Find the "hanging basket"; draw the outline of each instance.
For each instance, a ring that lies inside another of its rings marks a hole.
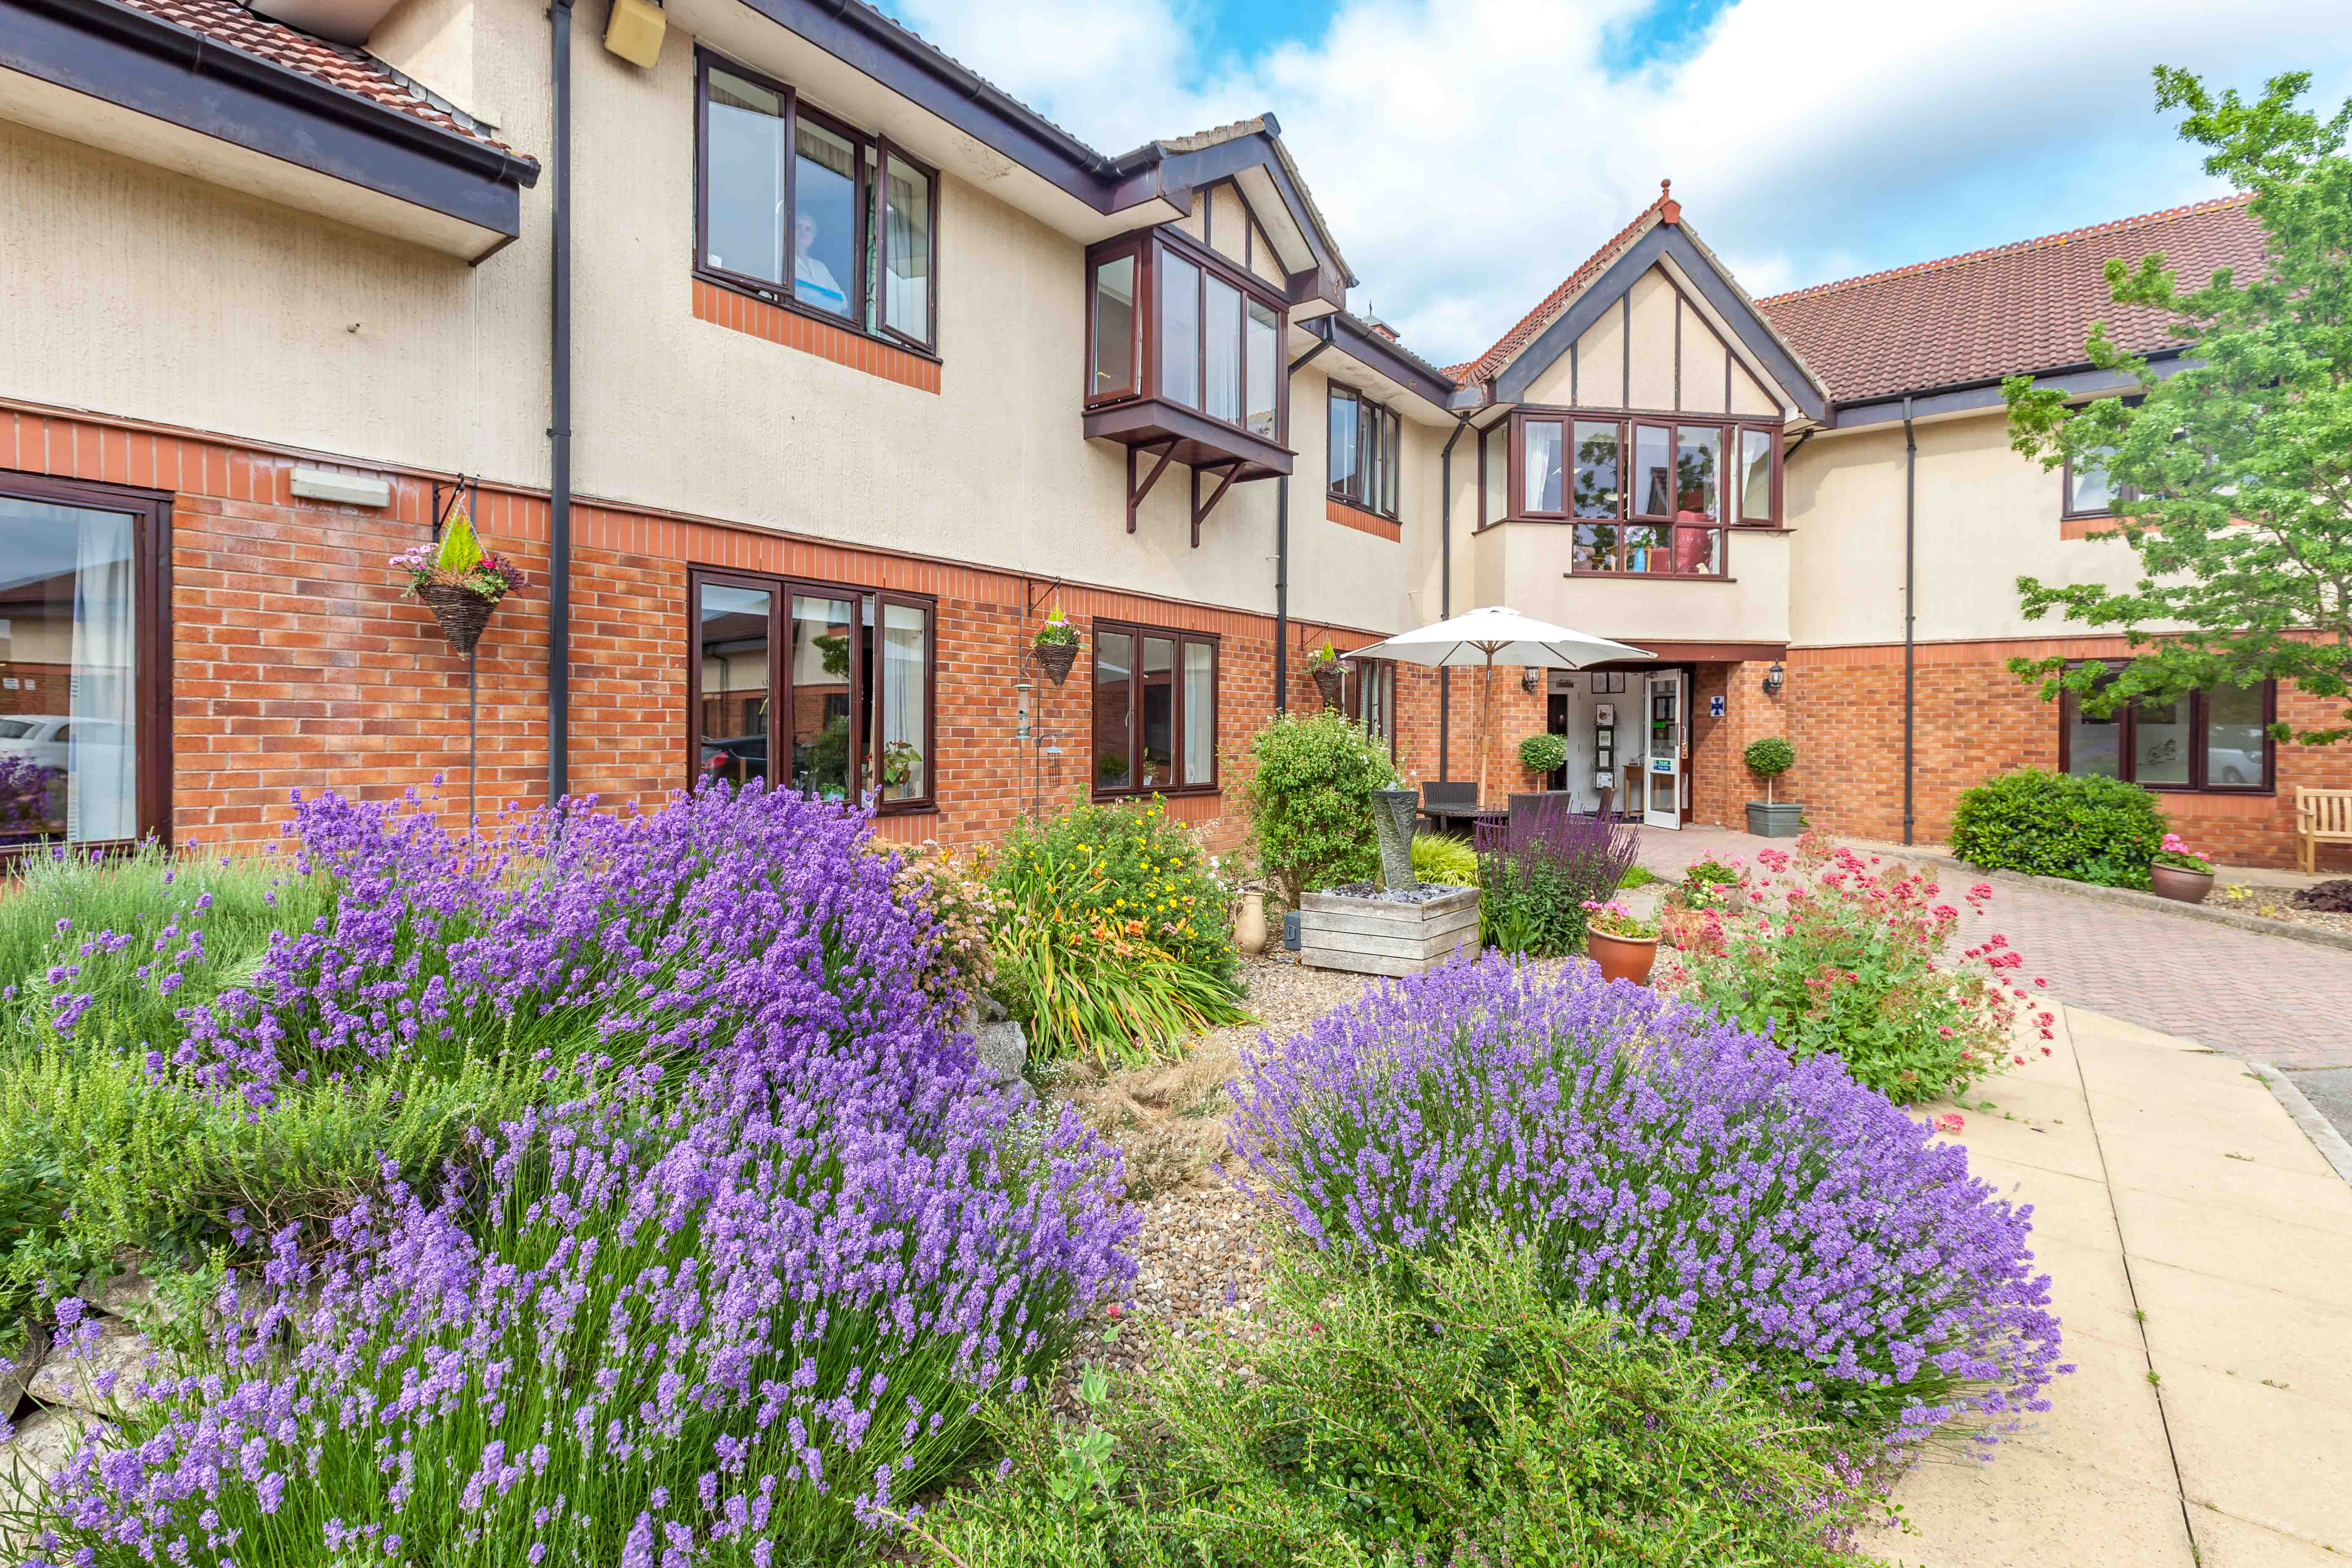
[[[1056,686],[1064,684],[1078,653],[1078,646],[1074,643],[1061,644],[1038,644],[1035,648],[1039,665]]]
[[[1327,710],[1335,710],[1340,708],[1342,702],[1344,672],[1336,662],[1315,665],[1311,672]]]
[[[454,584],[427,583],[415,588],[416,596],[431,609],[452,649],[461,656],[472,655],[498,602]]]

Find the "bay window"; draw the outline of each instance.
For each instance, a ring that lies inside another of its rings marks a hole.
[[[2142,698],[2099,717],[2086,712],[2077,693],[2066,689],[2061,702],[2061,770],[2073,774],[2116,778],[2154,790],[2214,793],[2263,793],[2274,787],[2274,751],[2268,727],[2275,716],[2275,683],[2266,681],[2250,687],[2222,685],[2163,700]]]
[[[1276,288],[1180,235],[1157,230],[1103,243],[1088,253],[1087,284],[1088,300],[1086,404],[1090,412],[1129,401],[1158,401],[1278,446],[1286,438],[1287,377],[1280,360],[1287,305]]]
[[[698,57],[698,144],[696,268],[713,279],[844,325],[929,351],[936,341],[936,174],[892,145],[808,106],[789,88],[704,54]]]
[[[695,572],[688,670],[693,776],[742,785],[754,781],[822,798],[852,802],[872,795],[882,811],[924,807],[935,802],[934,605],[929,598],[727,572]]]
[[[91,484],[0,473],[0,854],[49,845],[117,845],[169,832],[168,593],[165,574],[169,501],[151,494]]]
[[[1778,427],[1742,423],[1736,417],[1664,416],[1652,417],[1563,409],[1516,409],[1481,439],[1485,522],[1522,519],[1572,526],[1571,569],[1583,574],[1720,577],[1726,575],[1727,532],[1739,526],[1778,526],[1780,461]]]
[[[1394,520],[1399,516],[1399,475],[1402,466],[1402,426],[1399,415],[1368,400],[1352,388],[1334,381],[1328,387],[1329,494],[1347,504]]]
[[[1213,789],[1216,785],[1217,645],[1214,637],[1097,619],[1094,625],[1091,737],[1093,794],[1101,797]]]

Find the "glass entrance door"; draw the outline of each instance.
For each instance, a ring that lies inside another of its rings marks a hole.
[[[1684,788],[1681,757],[1685,730],[1685,675],[1679,670],[1645,676],[1646,705],[1644,779],[1646,787],[1643,821],[1648,826],[1678,829],[1681,821]]]

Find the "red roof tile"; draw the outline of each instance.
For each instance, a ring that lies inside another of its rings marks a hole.
[[[1670,181],[1662,180],[1660,195],[1631,221],[1619,234],[1604,244],[1482,355],[1473,361],[1447,367],[1445,373],[1463,384],[1483,380],[1497,373],[1626,247],[1651,226],[1653,219],[1670,223],[1678,222],[1680,207],[1670,195]]]
[[[232,0],[121,0],[122,4],[250,56],[264,59],[487,146],[514,152],[470,119],[362,50],[340,47],[257,14]]]
[[[2114,302],[2103,270],[2112,256],[2135,264],[2145,255],[2161,252],[2185,286],[2198,285],[2222,267],[2244,276],[2262,266],[2264,238],[2242,194],[1811,288],[1759,300],[1759,309],[1843,403],[2083,363],[2091,323],[2103,319],[2117,345],[2142,353],[2175,346],[2179,341],[2163,312]]]

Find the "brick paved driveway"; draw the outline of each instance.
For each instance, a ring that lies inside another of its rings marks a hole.
[[[2292,1071],[2352,1068],[2352,952],[2035,888],[2000,883],[1984,917],[1967,917],[1959,934],[1970,944],[1997,931],[2026,957],[2025,973],[2047,976],[2052,994],[2070,1003]],[[1642,862],[1661,874],[1674,875],[1704,854],[1752,856],[1774,842],[1724,829],[1695,828],[1680,832],[1643,829]]]

